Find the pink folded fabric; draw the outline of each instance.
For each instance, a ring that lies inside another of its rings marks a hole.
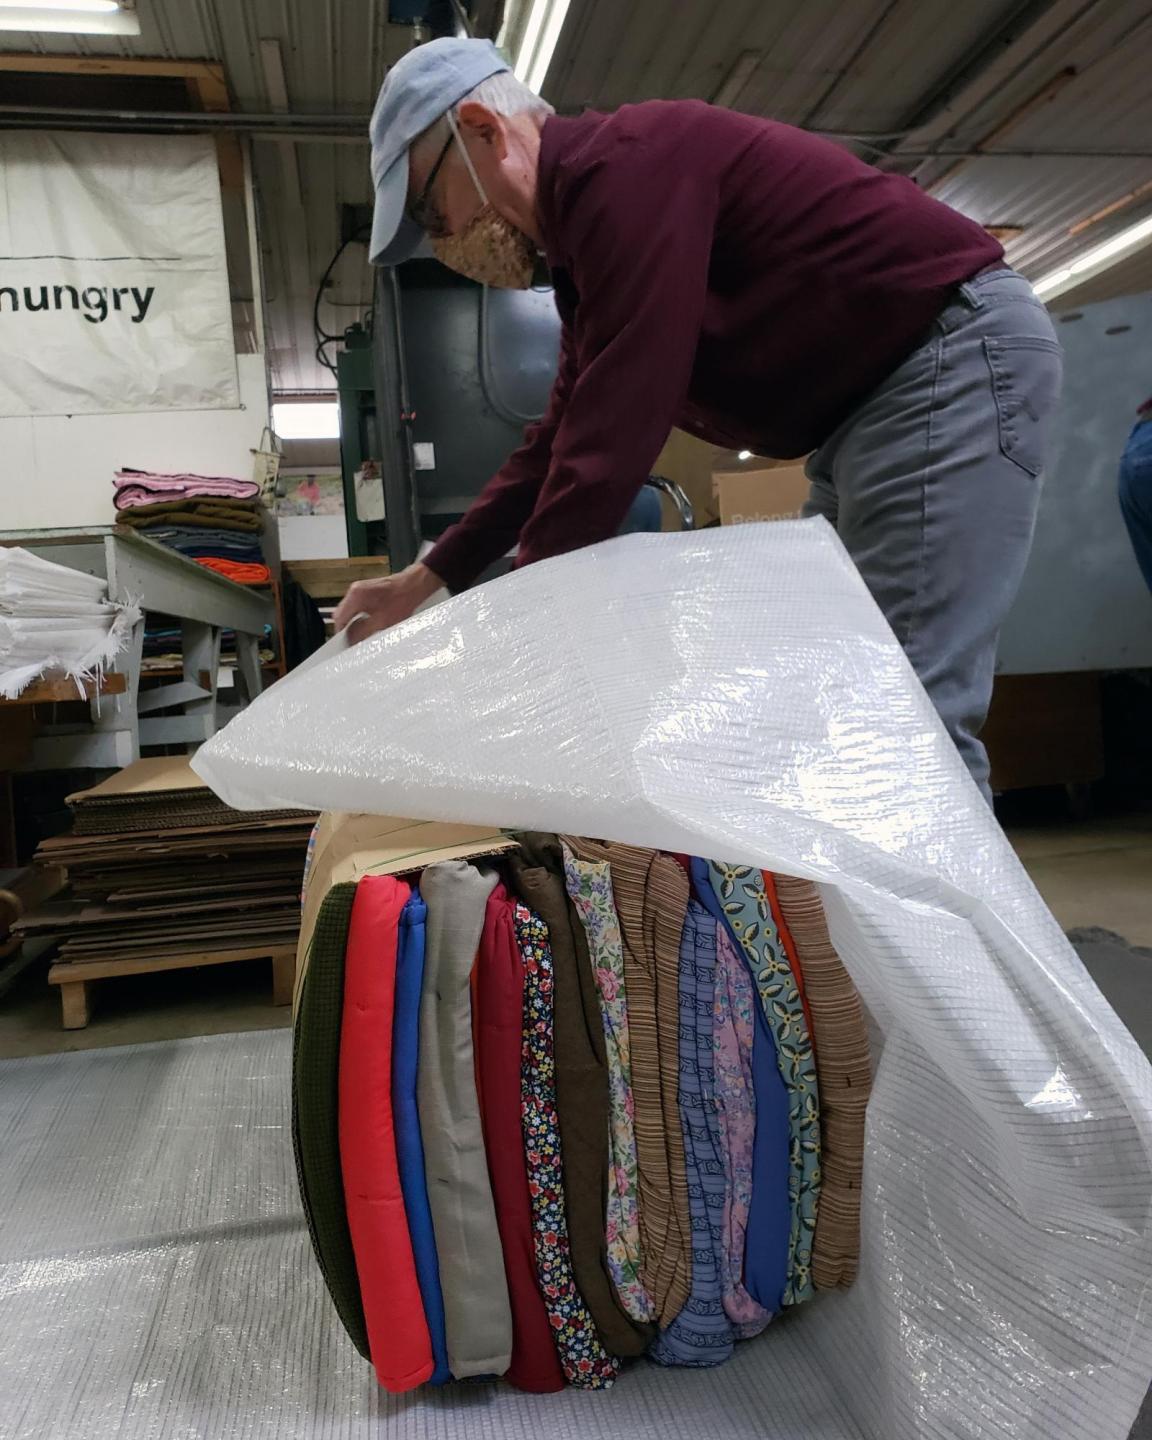
[[[205,476],[188,473],[170,474],[127,469],[115,472],[114,484],[116,492],[114,502],[116,509],[127,509],[165,499],[220,496],[242,499],[253,499],[259,495],[259,486],[253,481],[231,477]]]

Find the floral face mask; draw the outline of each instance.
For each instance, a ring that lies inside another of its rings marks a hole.
[[[536,247],[531,239],[497,212],[490,203],[450,113],[448,118],[462,156],[483,203],[471,220],[458,233],[430,240],[434,254],[446,266],[482,284],[503,288],[530,289],[536,262]]]

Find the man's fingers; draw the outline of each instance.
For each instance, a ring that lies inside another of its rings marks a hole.
[[[366,615],[359,614],[348,627],[349,644],[356,645],[382,628],[378,622]]]
[[[334,613],[333,619],[334,629],[338,632],[344,628],[364,608],[357,593],[361,582],[355,582],[347,592]]]

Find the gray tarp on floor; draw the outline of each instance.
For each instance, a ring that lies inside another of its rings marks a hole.
[[[739,1349],[737,1360],[715,1372],[667,1372],[641,1364],[607,1394],[526,1397],[500,1385],[455,1386],[400,1401],[383,1394],[340,1330],[312,1257],[296,1194],[289,1126],[289,1033],[276,1030],[0,1062],[0,1435],[9,1440],[392,1440],[666,1440],[863,1440],[845,1401],[809,1359],[802,1314]]]

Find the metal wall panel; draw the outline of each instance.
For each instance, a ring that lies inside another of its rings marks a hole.
[[[1138,407],[1152,392],[1152,294],[1089,306],[1060,316],[1057,331],[1065,349],[1065,387],[1053,461],[1046,476],[1033,552],[1022,589],[1002,636],[998,668],[1002,673],[1019,674],[1152,667],[1152,600],[1137,565],[1119,509],[1117,483],[1119,460]]]

